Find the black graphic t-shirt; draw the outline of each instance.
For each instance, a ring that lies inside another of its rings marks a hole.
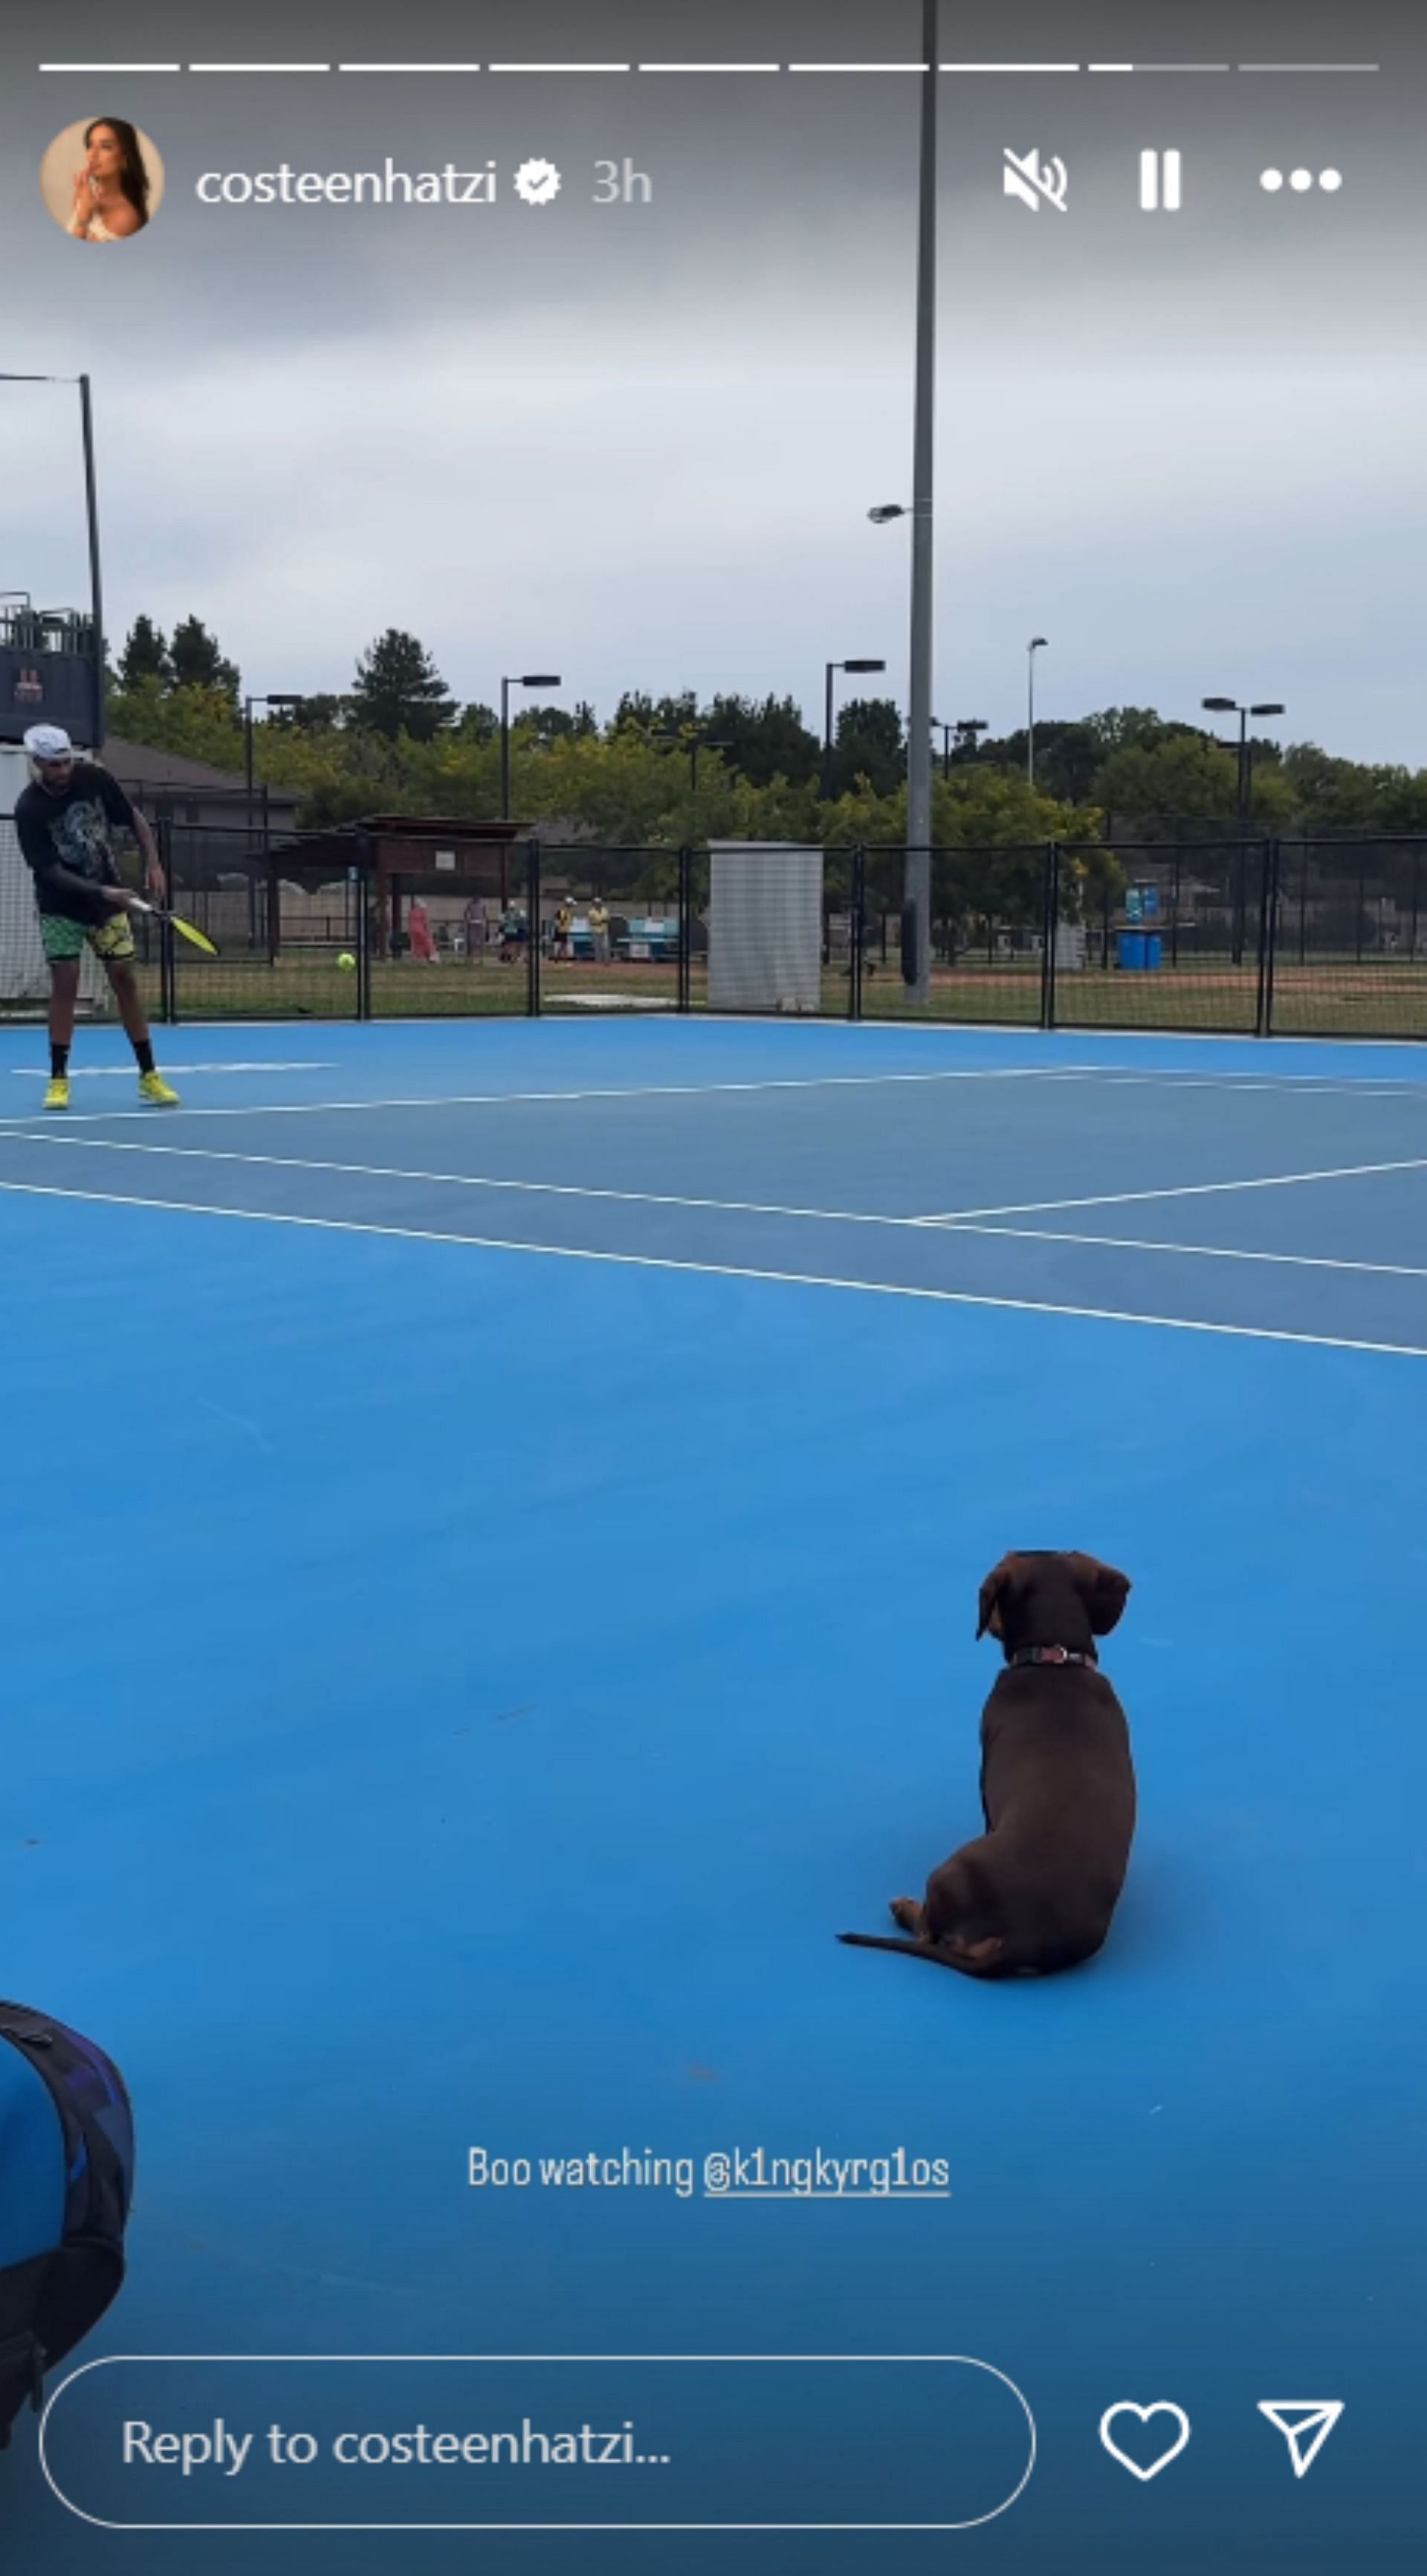
[[[22,852],[36,879],[36,898],[41,912],[91,924],[109,920],[114,909],[90,888],[121,883],[110,841],[110,826],[134,828],[134,811],[126,794],[110,774],[95,764],[77,760],[63,789],[55,793],[34,782],[17,799],[14,821]]]

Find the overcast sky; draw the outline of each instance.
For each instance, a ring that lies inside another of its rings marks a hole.
[[[493,73],[492,62],[914,62],[921,42],[918,0],[677,0],[368,5],[7,0],[0,22],[0,207],[8,256],[4,367],[93,375],[110,634],[146,608],[166,625],[192,610],[214,627],[252,690],[347,687],[357,652],[389,623],[419,632],[458,697],[494,699],[501,673],[548,668],[607,715],[624,687],[792,692],[816,721],[826,659],[882,654],[905,701],[907,530],[868,525],[870,503],[909,498],[918,77],[915,72]],[[1160,0],[1151,7],[942,3],[943,62],[1381,63],[1374,72],[941,73],[937,714],[1021,722],[1027,637],[1043,633],[1038,702],[1047,715],[1131,702],[1191,716],[1205,692],[1287,701],[1285,734],[1363,757],[1427,764],[1421,637],[1427,347],[1421,272],[1427,37],[1401,7]],[[55,387],[0,387],[0,581],[54,602],[83,598],[85,572],[73,396]],[[72,244],[41,205],[36,165],[59,128],[102,113],[132,117],[164,156],[168,198],[146,235],[113,249]],[[206,207],[194,192],[205,172],[382,169],[499,168],[494,205]],[[51,73],[40,63],[396,60],[480,63],[477,73]],[[1067,209],[1025,207],[1003,193],[1005,149],[1065,162]],[[1183,152],[1182,210],[1140,211],[1140,150]],[[595,163],[626,160],[651,180],[652,203],[594,205]],[[510,182],[528,155],[556,162],[564,184],[551,206],[521,205]],[[1264,167],[1313,171],[1311,192],[1263,191]]]

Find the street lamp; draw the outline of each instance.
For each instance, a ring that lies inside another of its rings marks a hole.
[[[1261,702],[1243,705],[1226,696],[1204,697],[1200,704],[1206,711],[1237,713],[1240,720],[1237,792],[1238,820],[1241,837],[1246,833],[1249,813],[1252,763],[1252,749],[1247,737],[1247,722],[1250,717],[1281,715],[1287,711],[1281,702]]]
[[[1206,711],[1236,713],[1240,719],[1238,748],[1237,813],[1240,854],[1233,927],[1233,964],[1242,964],[1244,942],[1245,889],[1244,884],[1245,852],[1250,812],[1252,751],[1247,732],[1248,718],[1284,714],[1287,708],[1280,702],[1261,702],[1242,704],[1224,695],[1203,698],[1201,705]]]
[[[525,688],[558,688],[563,685],[560,675],[542,674],[515,675],[501,678],[501,754],[500,779],[501,819],[509,821],[511,793],[510,756],[509,690],[513,685]]]
[[[1027,734],[1027,777],[1029,786],[1034,789],[1035,666],[1034,659],[1036,651],[1048,645],[1048,638],[1037,636],[1030,639],[1028,646],[1028,711]]]
[[[687,747],[691,765],[690,792],[696,796],[698,791],[698,758],[701,750],[720,750],[732,747],[727,739],[702,736],[695,731],[682,730],[675,732],[656,732],[650,737],[653,741]]]
[[[274,692],[248,695],[243,699],[247,833],[251,839],[254,827],[253,811],[255,788],[253,707],[259,704],[270,706],[295,706],[303,703],[304,693]]]
[[[839,662],[828,662],[825,666],[825,722],[821,790],[823,801],[830,801],[832,786],[833,718],[833,695],[834,673],[840,671],[856,674],[885,672],[886,664],[883,659],[855,658]]]

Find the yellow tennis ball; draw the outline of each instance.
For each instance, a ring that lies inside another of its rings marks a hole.
[[[345,972],[352,972],[356,970],[357,961],[354,955],[349,952],[344,952],[337,955],[336,964],[338,970]]]

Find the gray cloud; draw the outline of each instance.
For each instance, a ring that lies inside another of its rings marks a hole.
[[[909,466],[916,80],[459,82],[149,80],[100,97],[31,68],[115,40],[110,10],[47,8],[6,16],[3,198],[14,278],[5,364],[94,374],[112,627],[199,610],[258,686],[344,686],[359,647],[389,621],[420,631],[461,696],[489,696],[501,670],[537,657],[606,709],[625,685],[790,689],[812,705],[826,656],[881,651],[900,690],[906,617],[904,531],[867,526],[870,501],[904,497]],[[1131,699],[1189,713],[1206,688],[1285,697],[1289,731],[1369,756],[1421,761],[1415,553],[1423,512],[1424,341],[1413,272],[1423,44],[1383,10],[1252,9],[1254,45],[1391,58],[1389,81],[943,82],[938,712],[1018,720],[1026,634],[1051,634],[1040,690],[1047,712]],[[916,7],[705,9],[626,8],[404,10],[402,51],[753,53],[916,50]],[[171,197],[148,237],[113,253],[76,248],[47,219],[33,185],[39,150],[75,114],[132,113],[164,150]],[[55,597],[83,587],[75,444],[66,396],[6,389],[3,576]],[[494,208],[201,210],[191,192],[201,169],[377,167],[387,154],[411,169],[498,157],[506,183]],[[947,9],[958,58],[1131,47],[1125,11]],[[204,11],[210,50],[393,49],[389,11]],[[1243,55],[1245,11],[1157,7],[1153,38],[1161,59]],[[1072,172],[1070,213],[1032,215],[1001,195],[1003,145],[1060,152]],[[1186,154],[1184,212],[1146,218],[1135,201],[1138,149],[1173,142]],[[590,205],[593,160],[628,155],[654,178],[652,207]],[[508,169],[527,150],[559,160],[567,187],[548,213],[514,203]],[[1266,199],[1259,167],[1341,166],[1339,198]],[[192,49],[192,12],[146,13],[143,47]]]

